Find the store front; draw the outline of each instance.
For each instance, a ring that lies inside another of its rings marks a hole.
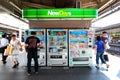
[[[40,57],[42,53],[43,56],[44,54],[44,58],[42,57],[39,58],[43,59],[46,64],[43,65],[46,66],[71,66],[69,67],[78,66],[87,66],[85,65],[91,66],[92,62],[92,50],[94,38],[94,32],[88,28],[92,27],[91,26],[91,21],[92,19],[97,17],[97,10],[95,9],[76,9],[70,8],[66,9],[66,8],[64,9],[24,9],[23,12],[23,18],[29,19],[29,25],[31,29],[29,30],[36,30],[36,33],[38,29],[45,30],[44,34],[45,40],[45,48],[44,53],[40,52],[41,50],[39,51]],[[73,50],[71,46],[75,47],[73,48]],[[39,65],[42,66],[42,65],[43,64]],[[40,35],[39,36],[40,38]],[[74,45],[75,44],[77,45]]]

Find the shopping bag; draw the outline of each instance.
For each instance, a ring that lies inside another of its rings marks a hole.
[[[9,51],[6,49],[5,48],[4,54],[5,56],[9,55]]]
[[[109,61],[108,55],[106,54],[104,54],[104,59],[107,61]]]
[[[11,55],[13,50],[14,50],[14,47],[12,46],[7,46],[7,48],[5,50],[4,55]]]
[[[105,49],[110,49],[110,47],[108,43],[108,41],[105,45]]]
[[[13,45],[12,47],[11,45],[9,48],[9,55],[11,55],[14,49]]]

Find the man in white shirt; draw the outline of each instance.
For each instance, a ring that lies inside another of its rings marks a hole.
[[[4,52],[7,47],[7,46],[9,43],[10,42],[6,39],[6,35],[2,35],[2,39],[0,41],[0,47],[2,55],[2,60],[4,65],[6,63],[6,59],[8,57],[4,55]]]

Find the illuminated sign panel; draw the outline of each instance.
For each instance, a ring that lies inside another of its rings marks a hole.
[[[97,9],[90,9],[92,8],[88,9],[84,9],[72,8],[64,8],[60,9],[23,9],[23,14],[22,12],[23,18],[34,18],[32,19],[37,18],[96,18],[98,16],[98,12]]]
[[[48,15],[53,16],[71,16],[71,12],[66,12],[62,10],[58,11],[60,12],[55,12],[51,10],[49,12],[48,10]]]

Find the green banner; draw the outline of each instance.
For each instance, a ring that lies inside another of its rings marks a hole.
[[[98,12],[97,9],[92,8],[88,9],[90,8],[86,9],[88,8],[83,9],[73,8],[64,8],[60,9],[23,9],[22,14],[23,18],[32,18],[30,19],[34,18],[32,19],[39,18],[96,18],[98,16]]]

